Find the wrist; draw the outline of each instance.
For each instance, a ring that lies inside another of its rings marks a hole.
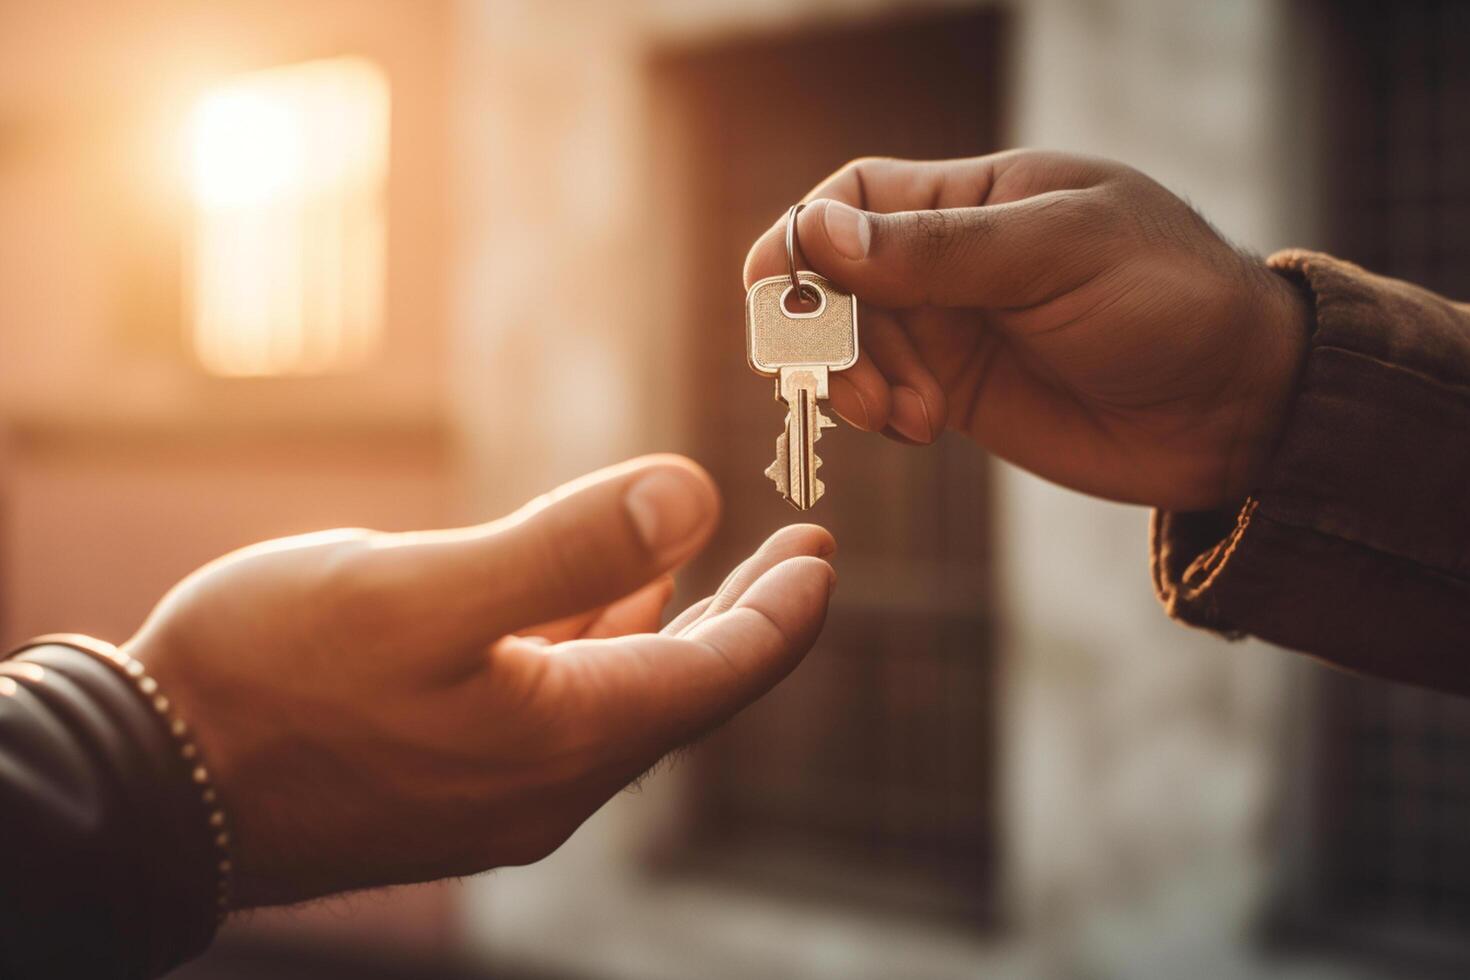
[[[1231,507],[1258,490],[1269,462],[1282,438],[1305,359],[1313,315],[1311,297],[1304,289],[1263,267],[1255,266],[1260,281],[1259,298],[1251,318],[1252,329],[1245,333],[1250,338],[1243,353],[1238,425],[1226,466],[1220,506]]]
[[[257,753],[249,728],[241,730],[241,715],[232,702],[237,701],[244,684],[235,687],[235,698],[216,670],[212,671],[207,652],[212,648],[206,638],[183,644],[170,637],[170,631],[149,625],[121,646],[121,652],[142,666],[168,694],[179,715],[188,720],[189,738],[199,759],[207,759],[212,798],[228,809],[230,862],[228,902],[232,910],[272,903],[261,900],[258,883],[261,861],[256,844],[262,835],[256,799],[264,795],[250,778],[264,767],[251,758]]]

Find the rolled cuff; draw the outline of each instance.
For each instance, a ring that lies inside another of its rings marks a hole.
[[[1152,571],[1157,594],[1173,618],[1232,636],[1249,634],[1321,657],[1346,668],[1470,695],[1470,310],[1414,286],[1376,276],[1329,256],[1293,251],[1271,257],[1271,267],[1300,285],[1311,297],[1316,317],[1302,378],[1278,447],[1256,492],[1234,513],[1155,513],[1152,529]]]

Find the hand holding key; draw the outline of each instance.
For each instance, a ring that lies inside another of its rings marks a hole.
[[[854,366],[829,381],[832,408],[857,427],[927,444],[946,427],[960,430],[995,453],[1052,480],[1100,496],[1181,510],[1233,506],[1248,492],[1275,439],[1303,352],[1309,312],[1296,288],[1232,247],[1182,201],[1136,170],[1108,161],[1055,153],[1016,151],[966,160],[924,162],[872,159],[853,162],[815,188],[797,222],[802,252],[810,268],[862,302],[862,353]],[[787,267],[784,223],[778,223],[753,246],[746,267],[746,284],[779,274]]]

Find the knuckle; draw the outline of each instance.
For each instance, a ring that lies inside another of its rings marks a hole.
[[[913,218],[913,241],[917,260],[927,264],[940,265],[950,262],[963,247],[960,232],[961,223],[955,212],[938,209],[915,211]],[[974,222],[976,231],[983,231],[983,217]]]
[[[315,591],[319,605],[335,622],[352,624],[360,629],[385,625],[395,619],[403,591],[388,567],[371,559],[373,542],[379,535],[364,529],[342,529],[324,557]]]
[[[1105,198],[1111,206],[1114,216],[1126,216],[1127,221],[1118,223],[1132,241],[1147,247],[1169,249],[1198,241],[1202,233],[1213,236],[1213,231],[1205,220],[1193,208],[1165,188],[1144,175],[1135,173],[1136,180],[1119,181]]]
[[[1125,211],[1105,195],[1088,190],[1058,192],[1038,206],[1026,246],[1039,254],[1054,254],[1051,262],[1037,263],[1017,294],[1034,303],[1085,282],[1117,262],[1133,232]],[[1066,242],[1066,248],[1057,254],[1053,248],[1056,242]]]
[[[330,596],[351,594],[361,584],[363,560],[367,550],[369,537],[365,532],[342,530],[331,532],[332,540],[323,551],[319,568],[318,583],[320,588]]]
[[[1115,219],[1119,210],[1103,195],[1073,191],[1060,194],[1047,203],[1046,207],[1056,228],[1067,235],[1087,241],[1104,236],[1117,227]]]
[[[894,163],[895,158],[882,155],[868,155],[852,159],[838,171],[843,175],[856,173],[860,174]]]
[[[911,259],[921,273],[926,269],[950,269],[963,266],[976,256],[985,243],[994,237],[997,219],[992,213],[980,208],[960,209],[932,209],[913,212],[909,231]]]
[[[830,189],[826,196],[843,198],[847,203],[866,209],[871,209],[868,197],[869,189],[895,180],[906,170],[916,166],[914,161],[886,155],[870,155],[852,159],[833,174],[826,185]]]
[[[1139,195],[1162,187],[1155,180],[1143,172],[1129,165],[1116,161],[1107,161],[1106,180],[1103,185],[1125,195]]]

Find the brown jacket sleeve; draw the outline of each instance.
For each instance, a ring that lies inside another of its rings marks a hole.
[[[1236,636],[1248,633],[1358,671],[1470,695],[1470,307],[1321,254],[1293,251],[1272,256],[1271,266],[1306,289],[1315,304],[1315,324],[1300,385],[1279,445],[1257,491],[1236,514],[1156,512],[1152,535],[1152,567],[1156,590],[1171,617]]]

